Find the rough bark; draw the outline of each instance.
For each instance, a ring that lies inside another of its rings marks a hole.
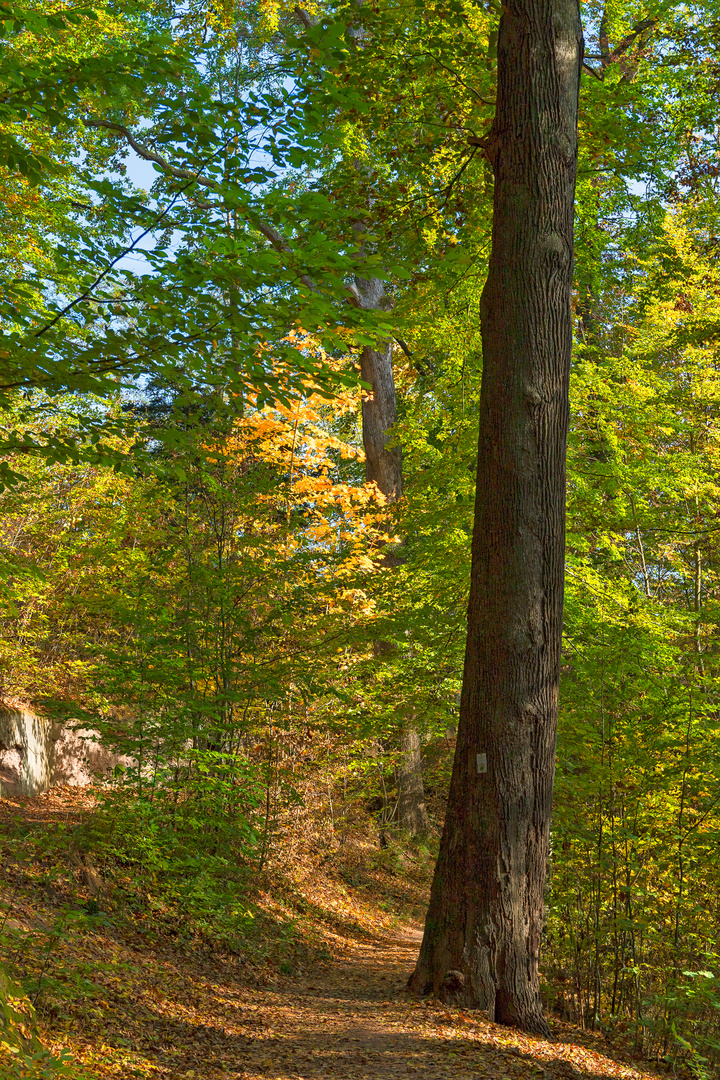
[[[374,482],[389,502],[396,502],[402,495],[402,455],[400,446],[388,446],[390,430],[397,421],[396,399],[392,367],[392,344],[387,342],[376,351],[369,346],[364,347],[361,354],[361,379],[372,386],[372,394],[363,394],[362,411],[362,425],[366,481]]]
[[[392,363],[392,342],[385,342],[376,350],[366,345],[361,352],[361,379],[372,387],[371,394],[363,394],[362,421],[366,481],[374,481],[389,502],[396,502],[402,495],[402,452],[400,447],[388,445],[391,441],[390,433],[397,420],[397,405]],[[401,756],[397,772],[398,786],[397,822],[400,827],[412,835],[424,835],[428,829],[419,734],[415,726],[406,721],[401,731]],[[387,303],[383,281],[376,278],[366,279],[356,277],[354,293],[358,304],[367,309],[383,309]],[[386,566],[398,565],[399,559],[392,550],[388,550],[383,560]],[[374,643],[376,655],[386,655],[390,650],[387,643],[379,641]]]
[[[410,722],[406,722],[401,733],[401,746],[402,754],[398,768],[398,796],[397,817],[399,826],[414,836],[422,836],[428,832],[428,823],[422,769],[421,743],[418,729]]]
[[[409,984],[414,991],[486,1010],[494,1021],[547,1034],[539,996],[538,967],[555,754],[564,568],[565,470],[571,330],[570,294],[572,274],[574,192],[577,154],[577,103],[583,44],[577,0],[506,0],[499,25],[497,115],[485,148],[495,173],[493,236],[488,278],[482,297],[483,375],[481,393],[478,471],[467,644],[456,753],[443,835],[419,959]]]
[[[365,468],[366,480],[376,483],[380,491],[390,503],[396,501],[402,496],[402,455],[400,446],[391,446],[391,430],[397,422],[397,405],[392,363],[392,342],[381,343],[377,350],[365,345],[361,353],[361,379],[372,387],[370,392],[363,392],[362,409],[362,431],[366,463]],[[377,278],[364,279],[356,275],[353,290],[354,300],[358,307],[368,310],[384,310],[391,306],[382,280]]]

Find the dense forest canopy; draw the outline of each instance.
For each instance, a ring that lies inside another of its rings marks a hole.
[[[0,76],[0,543],[0,679],[7,708],[28,708],[47,721],[89,730],[123,760],[101,787],[88,836],[99,856],[151,875],[179,919],[212,927],[225,949],[248,935],[247,877],[267,870],[310,813],[322,816],[328,845],[340,845],[360,826],[381,846],[423,845],[436,854],[450,782],[465,651],[483,350],[481,302],[491,256],[495,186],[492,161],[501,7],[492,0],[324,2],[303,8],[273,0],[2,5]],[[542,1003],[582,1026],[631,1032],[636,1049],[708,1076],[720,1062],[720,697],[717,523],[720,498],[719,11],[714,3],[588,1],[581,10],[585,46],[579,101],[568,451],[565,595],[556,770],[540,968]]]

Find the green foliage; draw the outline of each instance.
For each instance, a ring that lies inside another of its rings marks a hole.
[[[0,964],[0,1065],[7,1080],[51,1080],[55,1077],[69,1074],[70,1057],[64,1053],[58,1058],[43,1047],[37,1033],[35,1010],[26,993],[25,989],[13,982]]]
[[[481,359],[481,301],[492,220],[493,179],[480,144],[492,124],[498,11],[454,0],[441,4],[323,4],[309,29],[281,4],[226,10],[145,6],[107,10],[3,9],[0,73],[0,260],[6,280],[2,309],[0,481],[17,486],[2,493],[2,673],[5,692],[99,731],[104,745],[123,756],[83,837],[124,879],[116,894],[143,924],[141,883],[151,881],[157,900],[146,933],[202,934],[239,950],[252,922],[246,882],[271,863],[276,842],[290,842],[300,808],[320,799],[340,837],[356,806],[380,799],[379,824],[391,817],[399,730],[410,721],[423,733],[429,802],[441,819],[463,661]],[[588,49],[581,104],[565,644],[544,976],[548,1003],[580,1023],[629,1030],[637,1048],[685,1064],[700,1079],[717,1070],[720,795],[717,532],[720,431],[716,5],[592,3],[585,5]],[[406,496],[390,508],[362,484],[356,360],[361,345],[402,339],[394,354]],[[385,279],[387,310],[366,313],[350,302],[354,277]],[[127,177],[129,146],[156,169],[148,192]],[[401,875],[400,841],[391,834],[385,864]],[[389,532],[399,540],[391,573],[383,562]],[[142,274],[127,261],[146,244]]]
[[[553,844],[551,912],[548,924],[549,976],[563,973],[562,1008],[589,1022],[632,1022],[638,1047],[714,1068],[717,1061],[717,993],[711,972],[716,965],[715,853],[720,835],[720,756],[718,752],[716,550],[718,419],[718,372],[714,328],[717,318],[717,267],[691,215],[669,216],[656,246],[643,260],[643,280],[613,341],[606,339],[611,304],[623,301],[608,290],[601,322],[579,350],[574,385],[575,424],[571,448],[570,516],[565,668]]]

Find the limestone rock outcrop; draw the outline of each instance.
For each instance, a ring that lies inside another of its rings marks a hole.
[[[119,763],[130,765],[129,759],[121,758],[100,744],[98,733],[90,729],[77,728],[72,720],[63,725],[37,715],[29,709],[0,704],[0,795],[37,795],[54,785],[87,786],[100,774],[107,774]]]

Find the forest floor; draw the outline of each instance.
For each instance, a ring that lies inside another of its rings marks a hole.
[[[626,1047],[552,1019],[553,1040],[537,1039],[483,1020],[478,1014],[414,998],[404,990],[420,944],[422,904],[428,877],[427,867],[408,866],[406,873],[382,859],[373,866],[368,850],[346,841],[331,860],[326,854],[288,884],[285,877],[266,878],[258,899],[268,910],[267,935],[285,927],[285,951],[259,948],[244,954],[215,948],[201,937],[181,942],[158,914],[159,904],[148,891],[145,910],[136,903],[130,919],[108,892],[93,891],[87,871],[77,862],[65,866],[57,848],[42,843],[43,832],[62,820],[66,826],[88,810],[88,794],[62,790],[37,799],[0,800],[0,840],[3,870],[0,886],[1,960],[16,976],[32,982],[41,1036],[47,1049],[68,1054],[67,1076],[75,1080],[121,1077],[210,1080],[384,1080],[394,1077],[434,1080],[582,1080],[609,1077],[648,1080],[659,1075],[652,1067],[632,1059]]]

